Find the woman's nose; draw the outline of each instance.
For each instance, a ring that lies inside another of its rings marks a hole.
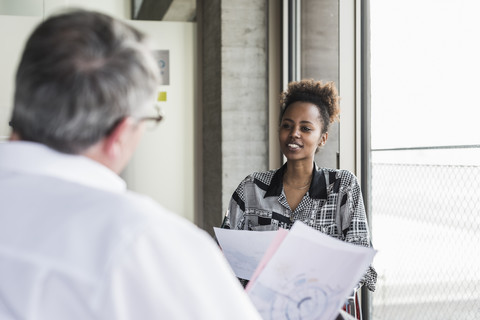
[[[298,137],[300,136],[300,132],[299,128],[295,127],[292,127],[292,129],[290,133],[290,136],[294,137]]]

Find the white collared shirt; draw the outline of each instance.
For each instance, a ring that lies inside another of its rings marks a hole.
[[[146,197],[127,191],[124,181],[106,167],[85,157],[59,153],[39,144],[27,142],[0,143],[0,319],[202,319],[261,319],[216,245],[209,235],[182,218],[168,212]]]

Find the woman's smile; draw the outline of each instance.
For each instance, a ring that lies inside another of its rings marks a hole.
[[[299,150],[299,149],[303,147],[300,144],[296,143],[290,143],[287,145],[290,150],[293,151]]]

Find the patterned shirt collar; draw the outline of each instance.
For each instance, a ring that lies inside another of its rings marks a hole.
[[[327,199],[327,185],[325,177],[323,170],[319,170],[316,164],[314,163],[312,182],[309,190],[309,194],[312,199]],[[264,198],[273,196],[277,197],[281,195],[283,188],[283,177],[287,166],[286,162],[281,168],[277,170],[272,178],[271,182],[266,191]]]

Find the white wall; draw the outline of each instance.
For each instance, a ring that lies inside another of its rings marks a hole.
[[[170,85],[160,87],[159,91],[167,91],[167,102],[162,105],[165,116],[163,120],[155,130],[146,132],[130,164],[122,175],[132,190],[149,195],[167,208],[185,217],[191,221],[194,221],[194,148],[194,105],[195,53],[196,24],[187,22],[166,22],[132,21],[130,23],[151,36],[155,49],[164,50],[170,50]]]
[[[34,27],[40,22],[42,18],[29,16],[22,17],[16,16],[0,16],[0,41],[2,44],[0,52],[0,141],[6,139],[10,131],[8,124],[12,108],[14,88],[14,79],[15,73],[25,41]]]
[[[71,7],[78,7],[91,10],[99,11],[120,19],[130,19],[131,15],[131,0],[44,0],[47,2],[52,2],[63,3],[64,6]]]

